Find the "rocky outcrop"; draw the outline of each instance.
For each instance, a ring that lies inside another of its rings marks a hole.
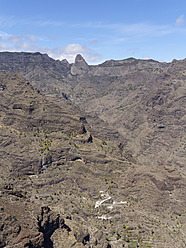
[[[5,202],[1,200],[1,204],[3,204],[3,207],[1,207],[1,211],[3,211],[3,218],[1,218],[1,223],[0,230],[1,228],[0,237],[0,247],[15,248],[19,247],[20,248],[26,247],[39,248],[52,248],[53,244],[50,238],[53,233],[54,233],[56,229],[60,228],[64,228],[64,219],[61,218],[60,215],[53,212],[51,210],[48,206],[38,209],[29,203],[25,206],[27,207],[21,206],[19,202],[14,204],[15,203],[9,202],[6,198]],[[19,210],[16,208],[19,207]],[[27,211],[30,210],[31,212]]]
[[[59,214],[56,214],[52,212],[48,206],[46,206],[41,208],[41,213],[37,216],[39,233],[40,232],[42,233],[44,238],[43,247],[48,248],[54,247],[53,246],[53,242],[51,241],[51,237],[55,230],[59,228],[63,228],[64,222],[63,218],[62,220]]]
[[[75,63],[72,64],[71,70],[71,74],[74,75],[81,75],[82,73],[86,73],[88,71],[89,67],[87,63],[83,57],[79,54],[78,54],[75,59]]]

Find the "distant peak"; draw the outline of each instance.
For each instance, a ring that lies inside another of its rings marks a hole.
[[[65,59],[64,59],[60,61],[62,62],[60,63],[67,65],[69,65],[69,62]]]
[[[78,63],[87,64],[87,63],[81,54],[77,54],[75,60],[75,64]]]
[[[72,63],[71,71],[72,75],[78,75],[84,73],[82,72],[87,72],[87,71],[89,67],[87,63],[83,57],[81,56],[83,55],[77,54],[75,59],[75,63],[73,65]]]

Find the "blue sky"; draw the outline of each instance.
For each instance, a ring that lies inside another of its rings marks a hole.
[[[21,51],[46,53],[50,56],[56,59],[62,59],[66,58],[69,62],[73,62],[77,53],[82,54],[89,64],[97,64],[109,59],[122,59],[132,57],[143,59],[151,58],[160,61],[164,61],[168,62],[174,59],[182,59],[186,57],[186,0],[84,0],[0,0],[0,51]]]

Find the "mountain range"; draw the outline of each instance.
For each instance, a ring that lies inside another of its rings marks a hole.
[[[185,188],[185,101],[186,60],[174,60],[170,63],[162,63],[152,60],[140,60],[133,58],[121,60],[110,60],[98,65],[88,65],[81,55],[77,55],[74,63],[70,64],[65,60],[54,60],[45,54],[35,53],[16,53],[2,52],[0,56],[0,152],[1,156],[0,169],[1,175],[0,216],[1,220],[0,247],[108,247],[185,247],[186,224],[185,213]]]

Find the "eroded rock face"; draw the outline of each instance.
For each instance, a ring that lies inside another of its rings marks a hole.
[[[146,245],[146,241],[152,246],[169,247],[174,248],[175,242],[179,248],[185,246],[185,194],[184,167],[185,155],[184,131],[183,127],[185,120],[184,98],[185,60],[166,64],[153,61],[142,61],[131,58],[126,60],[116,61],[112,60],[97,66],[86,66],[82,58],[78,56],[76,61],[78,73],[82,70],[83,74],[71,75],[71,66],[65,61],[57,62],[44,55],[38,54],[13,54],[15,60],[11,60],[11,54],[5,52],[4,63],[5,68],[14,71],[21,63],[20,72],[28,78],[43,91],[54,94],[59,90],[59,98],[49,96],[45,97],[40,93],[18,74],[10,75],[0,75],[0,154],[1,158],[0,175],[0,216],[2,223],[0,237],[1,246],[18,247],[68,248],[73,247],[121,247],[131,245],[137,240],[140,246]],[[34,60],[32,64],[32,55]]]
[[[53,247],[53,242],[51,241],[51,237],[55,230],[59,228],[63,228],[64,222],[63,218],[62,220],[60,216],[61,215],[52,212],[48,206],[46,206],[41,208],[41,211],[40,216],[39,214],[37,218],[38,222],[39,232],[43,233],[44,240],[43,245],[43,246],[47,248]]]
[[[13,203],[6,198],[6,200],[5,200],[1,198],[0,200],[1,204],[1,223],[0,242],[0,246],[3,247],[32,247],[31,244],[35,247],[42,247],[43,240],[43,236],[42,234],[38,232],[37,227],[34,223],[34,219],[31,218],[30,213],[26,213],[26,208],[18,202],[14,203]]]
[[[29,201],[25,206],[23,201],[22,203],[22,207],[18,199],[16,203],[13,203],[7,199],[5,200],[0,200],[0,201],[3,206],[3,218],[1,218],[1,222],[0,245],[2,247],[25,247],[42,248],[40,247],[47,248],[53,248],[53,243],[50,238],[53,233],[54,233],[56,229],[64,227],[64,219],[61,218],[60,215],[53,212],[51,210],[48,206],[39,208],[33,206]]]

